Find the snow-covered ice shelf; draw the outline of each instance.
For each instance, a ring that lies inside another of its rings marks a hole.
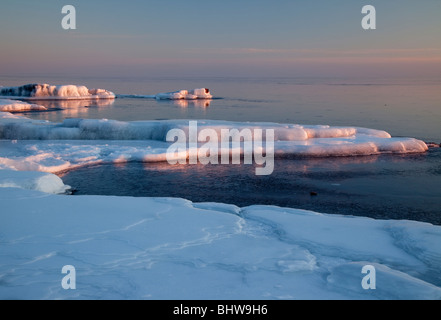
[[[187,133],[189,129],[189,120],[136,121],[128,122],[108,120],[78,119],[67,119],[61,123],[33,120],[8,113],[0,113],[0,151],[0,167],[21,170],[33,170],[51,172],[56,172],[90,164],[135,161],[150,162],[165,161],[170,142],[166,142],[167,132],[172,129],[180,129]],[[237,129],[252,128],[273,129],[275,133],[274,150],[276,157],[303,156],[312,156],[316,157],[370,155],[386,153],[416,153],[428,151],[427,145],[422,141],[411,138],[393,138],[386,131],[352,127],[309,126],[289,124],[265,123],[245,123],[207,120],[198,122],[198,130],[210,128],[220,133],[221,129]],[[244,145],[239,148],[231,149],[232,153],[244,154]],[[177,155],[182,158],[188,158],[188,152]]]
[[[307,211],[264,206],[239,207],[213,203],[192,203],[183,199],[52,195],[33,190],[14,188],[0,188],[1,211],[0,216],[1,249],[0,254],[0,299],[441,299],[441,246],[441,227],[412,221],[387,221],[364,218],[321,214]],[[73,265],[76,271],[76,290],[64,290],[61,285],[62,269],[66,265]],[[361,283],[364,275],[360,272],[366,264],[376,268],[376,290],[363,290]]]
[[[64,100],[95,99],[115,99],[115,93],[102,89],[89,89],[85,86],[69,85],[60,85],[38,84],[27,84],[27,85],[12,87],[0,87],[0,98],[5,98],[27,100]]]

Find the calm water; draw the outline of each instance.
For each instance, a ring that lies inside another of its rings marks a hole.
[[[264,121],[288,123],[370,127],[387,131],[394,136],[405,136],[441,143],[441,80],[422,79],[300,79],[294,78],[268,79],[236,78],[176,79],[172,78],[152,79],[84,79],[48,77],[44,78],[0,78],[0,85],[9,86],[29,83],[78,84],[111,90],[118,95],[148,95],[182,89],[208,87],[217,99],[193,102],[171,101],[158,101],[151,99],[119,98],[112,102],[93,103],[89,101],[56,103],[40,102],[51,109],[47,112],[25,112],[26,117],[60,122],[67,118],[105,118],[125,121],[167,119],[213,119],[237,121]],[[257,203],[315,210],[321,212],[367,216],[376,218],[409,219],[441,224],[441,149],[431,149],[427,154],[418,155],[315,159],[280,160],[276,162],[274,174],[267,177],[256,177],[252,166],[172,166],[165,164],[130,163],[123,166],[103,165],[79,169],[65,174],[62,179],[77,190],[77,194],[180,197],[195,201],[211,201],[228,203],[244,206]]]
[[[205,87],[209,88],[215,97],[224,98],[200,102],[157,101],[150,99],[117,99],[113,102],[102,102],[98,105],[88,101],[57,104],[46,102],[40,102],[55,111],[40,113],[25,113],[26,116],[36,119],[44,119],[58,122],[70,117],[91,118],[104,118],[128,121],[133,120],[176,119],[213,119],[237,121],[264,121],[303,124],[315,124],[368,127],[387,131],[394,136],[408,136],[426,140],[441,142],[441,79],[334,79],[274,78],[268,79],[236,78],[176,79],[172,78],[154,79],[85,79],[49,77],[43,78],[0,78],[0,85],[7,86],[46,82],[52,84],[79,84],[94,88],[109,89],[118,95],[131,94],[146,95],[178,90]]]
[[[428,222],[441,225],[441,148],[436,148],[423,155],[413,155],[393,156],[389,155],[362,157],[282,160],[276,162],[274,174],[267,176],[255,176],[253,165],[181,165],[132,163],[123,165],[100,165],[72,171],[62,176],[63,181],[76,189],[76,194],[90,194],[149,197],[178,197],[198,202],[217,202],[234,204],[242,207],[255,204],[273,205],[313,210],[324,213],[343,214],[385,219],[408,219]]]

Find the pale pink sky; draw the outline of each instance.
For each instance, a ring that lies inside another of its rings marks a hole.
[[[220,2],[195,0],[181,1],[131,1],[127,3],[110,0],[105,2],[78,0],[70,2],[77,8],[77,29],[66,31],[61,28],[61,3],[55,0],[39,1],[18,0],[4,3],[0,12],[0,75],[56,73],[60,74],[124,76],[136,75],[197,76],[383,76],[441,76],[441,0],[413,1],[409,0],[369,1],[377,10],[377,29],[368,31],[361,29],[361,7],[367,3],[361,0],[311,1],[286,0],[268,1],[260,0],[224,1]]]

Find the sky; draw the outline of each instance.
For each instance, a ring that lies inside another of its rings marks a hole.
[[[441,77],[441,0],[272,0],[221,0],[133,0],[129,1],[93,0],[2,0],[0,11],[0,75],[47,74],[64,74],[108,76],[238,76],[324,77],[341,76],[396,76],[401,77],[420,76]],[[364,5],[373,5],[376,10],[376,30],[364,30],[360,24],[364,16],[361,11]],[[76,30],[63,30],[61,23],[64,16],[61,11],[64,5],[73,5],[76,10]]]

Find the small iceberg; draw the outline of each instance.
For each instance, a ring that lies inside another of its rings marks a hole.
[[[209,89],[205,88],[197,88],[199,89],[187,90],[181,90],[172,92],[162,93],[155,95],[156,100],[182,100],[180,99],[186,100],[207,99],[212,99],[213,96],[211,94]]]
[[[85,86],[69,85],[60,85],[38,84],[28,84],[23,86],[11,87],[0,87],[0,98],[27,100],[61,100],[100,99],[115,99],[115,93],[102,89],[89,89]]]

